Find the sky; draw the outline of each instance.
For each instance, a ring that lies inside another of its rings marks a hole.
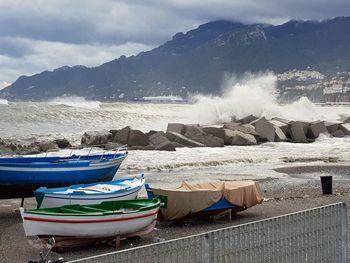
[[[211,21],[224,19],[246,23],[260,23],[281,24],[292,19],[303,19],[322,20],[340,16],[350,16],[350,0],[193,0],[30,0],[0,0],[0,88],[14,82],[20,75],[32,75],[47,70],[51,70],[66,65],[70,66],[79,65],[94,67],[124,55],[128,56],[152,49],[171,39],[176,32],[186,32],[197,27],[201,24]]]

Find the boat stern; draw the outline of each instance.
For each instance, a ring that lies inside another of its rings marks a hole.
[[[25,209],[22,207],[19,208],[19,209],[23,223],[23,227],[26,237],[31,236],[29,232],[28,231],[28,227],[27,223],[28,223],[25,219]]]
[[[40,208],[45,196],[45,192],[41,191],[40,192],[41,188],[38,189],[34,191],[34,196],[36,200],[37,204],[37,208]]]

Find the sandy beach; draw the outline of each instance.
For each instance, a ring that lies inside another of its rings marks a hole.
[[[119,249],[124,249],[190,235],[200,233],[207,231],[240,224],[310,208],[327,204],[339,202],[345,202],[350,205],[350,166],[328,165],[320,166],[307,166],[287,167],[276,169],[286,174],[291,178],[287,181],[281,179],[271,178],[260,180],[261,185],[264,192],[265,201],[261,204],[244,211],[233,217],[231,222],[228,222],[227,218],[223,218],[212,221],[196,220],[192,220],[181,223],[158,223],[154,232],[138,240],[123,240]],[[39,254],[40,250],[34,248],[29,245],[24,234],[18,209],[20,203],[20,199],[0,200],[0,254],[1,262],[26,262],[29,260],[39,259]],[[67,260],[71,260],[104,253],[115,251],[114,247],[107,245],[100,245],[98,246],[77,248],[59,253]],[[333,174],[333,195],[322,195],[320,180],[317,175],[324,174]],[[29,198],[25,200],[24,208],[35,208],[35,198]],[[53,252],[50,257],[56,258],[60,255]]]

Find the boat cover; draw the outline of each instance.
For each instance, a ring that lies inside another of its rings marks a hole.
[[[156,195],[163,195],[168,196],[167,208],[160,208],[165,221],[173,220],[181,218],[193,213],[196,213],[209,207],[224,198],[229,202],[244,209],[251,207],[262,202],[263,198],[262,192],[259,183],[251,180],[245,180],[243,181],[238,181],[210,182],[194,184],[193,183],[183,182],[181,186],[175,189],[152,188],[153,193]]]

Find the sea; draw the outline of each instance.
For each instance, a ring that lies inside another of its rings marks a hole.
[[[304,97],[294,102],[282,104],[278,103],[275,85],[275,77],[271,74],[267,74],[231,84],[229,88],[223,91],[223,96],[209,96],[199,95],[193,96],[192,102],[187,104],[174,104],[119,102],[111,102],[89,101],[81,97],[71,97],[65,96],[42,102],[10,102],[0,98],[0,138],[18,141],[25,143],[34,141],[61,138],[66,138],[74,144],[79,145],[81,137],[86,131],[97,131],[123,128],[127,126],[147,132],[151,130],[165,131],[169,122],[176,122],[190,124],[213,125],[238,119],[251,114],[268,118],[278,117],[290,120],[314,121],[318,120],[335,121],[350,115],[350,104],[314,104]],[[220,148],[177,148],[175,152],[155,151],[129,151],[129,155],[122,164],[116,176],[122,177],[134,174],[144,173],[148,182],[157,185],[179,185],[181,181],[229,180],[238,179],[265,179],[272,178],[284,180],[290,179],[287,175],[274,171],[275,168],[291,166],[350,165],[350,137],[338,138],[333,138],[327,135],[321,135],[315,142],[307,144],[300,144],[284,142],[269,142],[254,146],[227,146]],[[63,150],[59,153],[48,153],[52,155],[59,154],[63,155],[70,154],[72,150]],[[77,150],[79,153],[87,153],[89,149]]]

